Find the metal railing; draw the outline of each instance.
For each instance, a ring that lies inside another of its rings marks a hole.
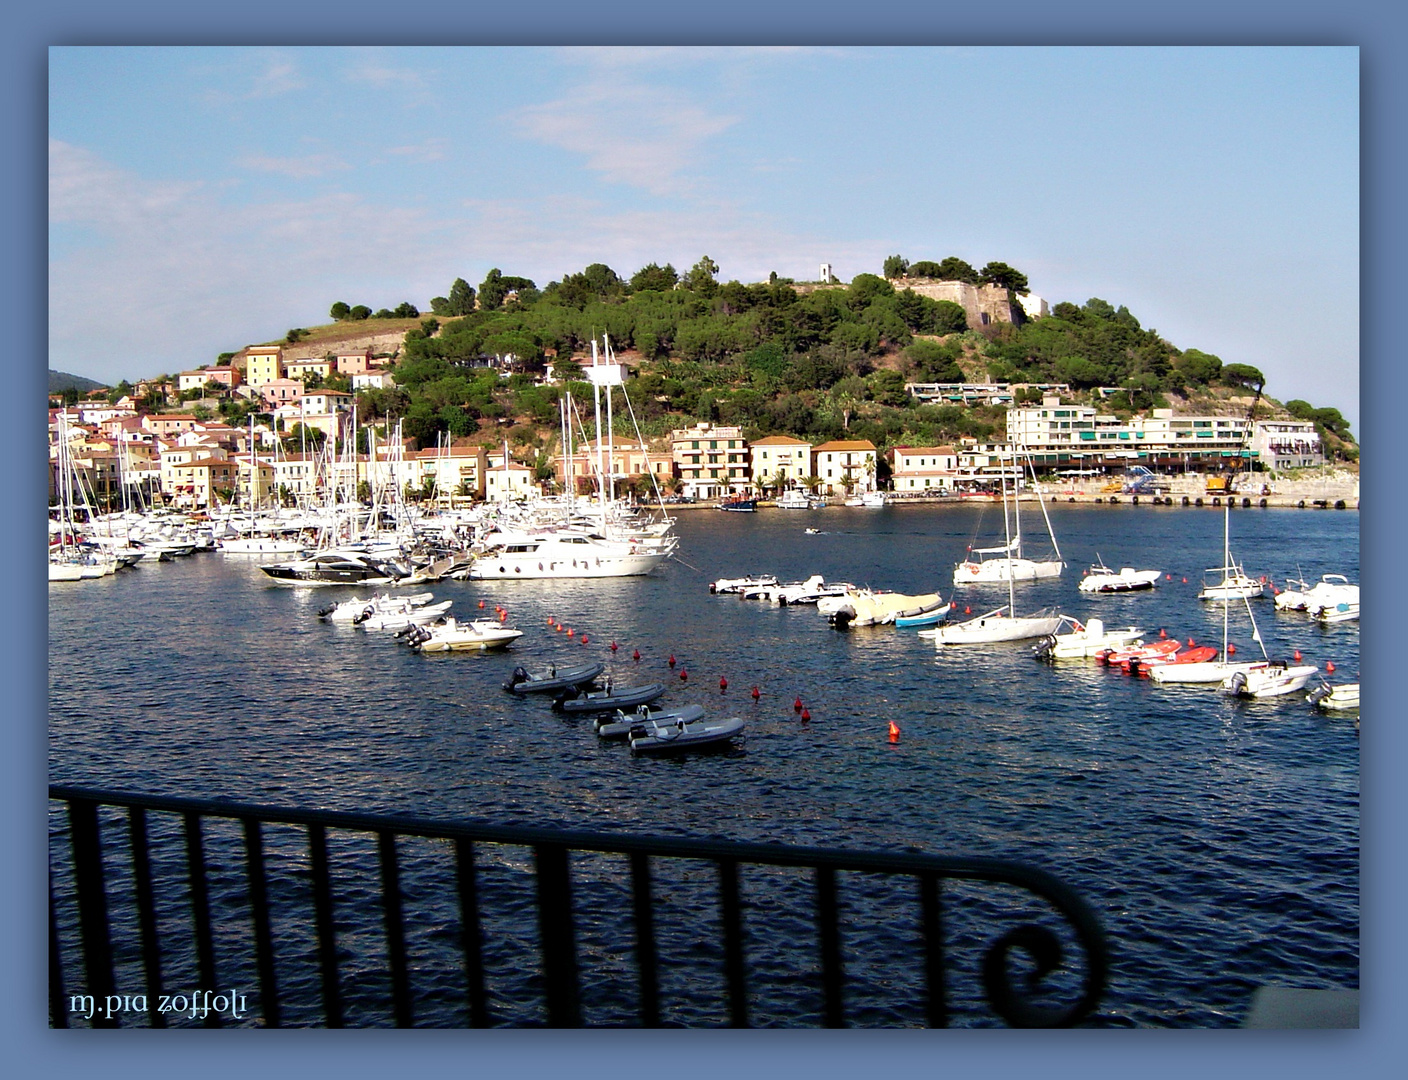
[[[663,894],[653,889],[653,873],[675,860],[713,865],[716,885],[718,949],[728,1025],[750,1026],[750,977],[740,868],[759,867],[811,872],[812,913],[820,975],[822,1025],[847,1027],[847,971],[841,874],[911,881],[921,966],[922,1023],[941,1028],[951,1023],[947,889],[959,882],[1021,890],[1025,904],[989,907],[987,917],[1027,919],[997,938],[964,946],[979,968],[984,997],[995,1018],[1014,1026],[1070,1026],[1089,1016],[1103,993],[1107,972],[1106,942],[1098,919],[1074,891],[1045,871],[1003,860],[835,850],[766,844],[602,834],[287,808],[51,786],[50,957],[51,1024],[66,1028],[75,998],[66,996],[65,979],[80,951],[91,1026],[120,1026],[123,1018],[102,1002],[138,1000],[117,994],[114,949],[141,961],[145,1011],[131,1018],[165,1028],[170,1008],[162,1008],[164,963],[173,953],[192,958],[199,986],[218,988],[205,819],[232,821],[243,831],[243,860],[231,856],[216,866],[248,906],[253,974],[258,986],[256,1023],[275,1028],[286,1022],[271,922],[270,879],[266,867],[264,825],[303,828],[323,1026],[344,1027],[346,1018],[328,839],[329,829],[375,837],[391,1022],[400,1027],[416,1024],[416,996],[408,960],[398,839],[416,837],[448,842],[452,846],[466,1024],[479,1028],[501,1023],[486,985],[485,940],[476,854],[487,845],[507,845],[532,851],[538,955],[515,957],[516,969],[537,971],[548,1026],[571,1027],[584,1024],[577,920],[606,917],[625,922],[620,912],[577,912],[570,854],[625,856],[635,977],[634,1022],[647,1027],[662,1025],[661,964],[656,921]],[[191,940],[175,951],[161,938],[149,840],[149,815],[159,815],[173,845],[180,825]],[[120,869],[104,853],[102,816],[112,822],[125,809],[127,859]],[[114,930],[110,897],[136,911]],[[1079,947],[1080,964],[1067,966],[1062,937]],[[204,1009],[201,1023],[220,1027],[222,1009]],[[1025,979],[1009,970],[1024,955]],[[59,908],[75,915],[62,926]],[[117,886],[130,872],[130,892]],[[1020,908],[1042,907],[1036,918]]]

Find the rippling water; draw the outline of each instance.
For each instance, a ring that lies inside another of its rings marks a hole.
[[[591,582],[448,583],[434,590],[463,613],[501,603],[525,635],[508,654],[418,656],[387,635],[320,623],[314,612],[347,590],[292,590],[266,584],[256,561],[207,554],[50,590],[50,761],[52,781],[254,802],[533,825],[1011,858],[1047,868],[1073,885],[1097,911],[1110,939],[1114,967],[1099,1024],[1217,1027],[1239,1023],[1253,986],[1358,987],[1358,744],[1353,718],[1316,714],[1300,697],[1240,703],[1202,688],[1163,688],[1077,662],[1042,666],[1024,644],[942,650],[895,627],[833,631],[811,608],[775,608],[707,594],[708,580],[758,571],[794,579],[816,574],[906,592],[951,591],[951,568],[969,546],[1000,538],[1001,508],[972,506],[680,514],[681,559],[650,578]],[[1018,586],[1018,613],[1044,606],[1217,645],[1222,608],[1195,600],[1204,567],[1220,563],[1223,515],[1212,509],[1054,505],[1051,517],[1069,569],[1061,581]],[[669,703],[697,702],[748,719],[747,744],[731,752],[642,761],[536,700],[515,700],[498,688],[514,665],[590,657],[611,660],[619,683],[667,680]],[[1234,510],[1232,551],[1252,575],[1358,575],[1358,512]],[[443,845],[408,841],[403,859],[419,1020],[458,1024],[462,1002]],[[917,985],[911,933],[888,923],[884,884],[848,893],[846,944],[871,959],[848,967],[856,1020],[874,1024],[921,1023],[886,999],[887,987]],[[489,930],[490,987],[514,1023],[537,1023],[534,973],[517,972],[513,949],[535,942],[528,852],[505,849],[483,866],[485,895],[505,916]],[[724,1022],[694,991],[718,975],[718,958],[673,923],[715,919],[711,877],[701,868],[662,897],[662,1008],[674,1023]],[[383,996],[374,845],[348,836],[334,846],[351,1023]],[[317,1022],[316,963],[292,911],[306,905],[307,869],[300,838],[270,830],[271,874],[288,877],[280,974],[294,1022]],[[1335,663],[1340,681],[1358,679],[1358,624],[1323,628],[1259,601],[1253,606],[1271,654]],[[582,929],[585,1012],[593,1023],[627,1022],[633,1006],[612,988],[631,984],[629,935],[601,925]],[[779,871],[747,892],[750,934],[765,941],[812,941],[809,884]],[[788,952],[760,947],[759,1023],[819,1023],[814,965],[795,971]],[[1075,583],[1098,552],[1109,566],[1159,567],[1174,575],[1153,594],[1084,598]],[[242,865],[227,865],[212,882],[228,971],[240,976]],[[628,911],[629,883],[604,859],[581,874],[584,891]],[[970,588],[955,599],[979,613],[1006,601],[1006,589]],[[178,874],[179,837],[156,835],[154,857]],[[1231,639],[1244,657],[1256,651],[1245,616],[1233,611]],[[800,695],[813,718],[802,724],[790,706]],[[549,615],[574,628],[574,638],[550,630]],[[993,910],[974,894],[974,925]]]

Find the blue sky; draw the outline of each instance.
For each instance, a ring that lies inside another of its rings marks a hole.
[[[1049,303],[1105,298],[1173,342],[1263,369],[1271,395],[1338,407],[1359,428],[1359,51],[1353,47],[269,48],[51,48],[49,75],[50,366],[110,382],[212,362],[217,354],[327,320],[331,302],[427,306],[457,276],[477,285],[491,266],[544,283],[600,260],[626,276],[650,260],[686,268],[707,252],[726,278],[813,277],[824,260],[843,278],[879,270],[886,255],[1010,262]]]

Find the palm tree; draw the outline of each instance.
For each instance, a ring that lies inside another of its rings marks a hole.
[[[801,478],[801,482],[809,493],[815,494],[816,490],[822,483],[822,478],[815,475],[809,475]]]

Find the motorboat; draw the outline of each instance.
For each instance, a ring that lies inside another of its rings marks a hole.
[[[597,578],[647,575],[674,552],[675,537],[657,538],[644,537],[611,539],[597,531],[570,528],[521,532],[496,532],[488,534],[468,571],[468,578],[478,580],[514,580],[556,578]]]
[[[1236,673],[1248,671],[1256,666],[1256,662],[1230,662],[1209,659],[1201,662],[1169,663],[1156,665],[1150,664],[1148,668],[1148,677],[1158,684],[1219,684]]]
[[[782,509],[809,510],[824,507],[824,501],[816,499],[800,489],[793,488],[784,492],[776,502],[776,507]]]
[[[1102,619],[1094,618],[1083,624],[1073,619],[1068,620],[1069,632],[1049,635],[1034,647],[1034,655],[1041,660],[1092,658],[1100,651],[1117,649],[1142,644],[1143,629],[1135,627],[1107,630]]]
[[[667,723],[644,723],[627,735],[632,753],[676,752],[729,742],[743,733],[745,724],[741,717],[723,719],[699,719],[691,721],[679,720]]]
[[[915,617],[947,610],[938,594],[910,595],[895,593],[861,593],[848,593],[843,602],[833,607],[828,614],[829,621],[838,628],[893,624],[899,616]]]
[[[632,730],[644,724],[675,723],[681,720],[688,722],[702,718],[705,710],[702,705],[695,704],[686,706],[666,707],[643,705],[630,712],[619,709],[612,713],[600,716],[592,722],[598,736],[608,739],[626,738]]]
[[[576,715],[607,713],[647,704],[664,695],[666,686],[662,683],[656,683],[625,687],[615,687],[609,679],[602,690],[583,690],[578,687],[569,688],[552,703],[554,710]]]
[[[1161,575],[1160,570],[1137,570],[1128,566],[1116,571],[1104,565],[1102,561],[1098,562],[1087,570],[1078,585],[1079,591],[1094,594],[1131,592],[1156,588]]]
[[[883,508],[888,505],[888,497],[886,493],[878,490],[863,493],[860,498],[861,505],[870,508]]]
[[[412,648],[422,652],[437,652],[483,650],[503,647],[522,636],[523,631],[505,627],[497,622],[489,620],[475,620],[464,624],[451,617],[446,617],[443,621],[427,626],[415,626],[405,639]]]
[[[924,627],[935,626],[945,621],[953,605],[940,602],[925,610],[912,614],[898,613],[894,619],[894,625],[901,628]]]
[[[1332,686],[1327,683],[1322,682],[1320,686],[1310,692],[1306,700],[1319,709],[1331,711],[1345,711],[1358,710],[1360,706],[1358,683]]]
[[[219,540],[216,544],[218,550],[224,554],[239,555],[295,554],[302,552],[306,546],[299,539],[266,535],[250,535]]]
[[[515,668],[509,681],[502,685],[505,690],[518,694],[553,692],[586,685],[590,683],[606,669],[601,661],[559,669],[554,665],[531,673],[522,666]]]
[[[1341,601],[1332,605],[1322,606],[1316,613],[1315,617],[1321,624],[1332,624],[1353,621],[1357,621],[1359,617],[1359,604],[1357,600],[1351,601]]]
[[[403,631],[419,626],[426,626],[446,616],[447,611],[452,606],[453,600],[447,600],[434,604],[382,610],[369,608],[352,620],[354,624],[359,625],[368,630]]]
[[[718,510],[737,512],[755,512],[757,508],[757,500],[750,498],[735,498],[721,501],[718,505]]]
[[[778,585],[778,579],[772,575],[756,575],[749,577],[719,579],[710,583],[709,588],[710,593],[719,594],[740,593],[746,589],[769,588]]]
[[[1323,608],[1344,602],[1357,604],[1359,600],[1359,585],[1350,584],[1344,575],[1326,574],[1312,587],[1304,580],[1294,579],[1288,580],[1288,588],[1275,596],[1275,605],[1277,611],[1302,611],[1316,616]],[[1289,588],[1297,584],[1298,589]]]
[[[418,607],[429,603],[433,598],[433,592],[420,593],[394,597],[387,594],[375,594],[367,599],[357,598],[345,601],[317,611],[318,617],[327,621],[340,622],[353,622],[357,616],[370,609],[374,611],[394,611],[409,607]]]
[[[1171,656],[1179,650],[1180,644],[1177,639],[1169,638],[1145,644],[1132,644],[1107,650],[1099,650],[1093,654],[1098,663],[1107,666],[1129,669],[1131,662],[1136,663]]]
[[[817,604],[823,599],[842,597],[855,590],[855,585],[846,582],[827,583],[822,575],[814,575],[804,581],[775,585],[762,598],[783,605]]]
[[[1219,654],[1218,649],[1212,646],[1195,646],[1187,649],[1181,649],[1173,654],[1139,659],[1130,661],[1130,673],[1148,678],[1154,668],[1207,663],[1216,659]]]
[[[1223,679],[1221,687],[1225,693],[1248,698],[1264,698],[1290,694],[1302,689],[1318,671],[1317,666],[1307,665],[1290,666],[1280,661],[1266,661],[1252,665],[1248,670],[1236,672]]]
[[[404,576],[404,572],[390,562],[377,559],[365,553],[342,549],[331,549],[318,552],[308,557],[261,566],[260,570],[277,584],[291,586],[375,585],[389,584]]]

